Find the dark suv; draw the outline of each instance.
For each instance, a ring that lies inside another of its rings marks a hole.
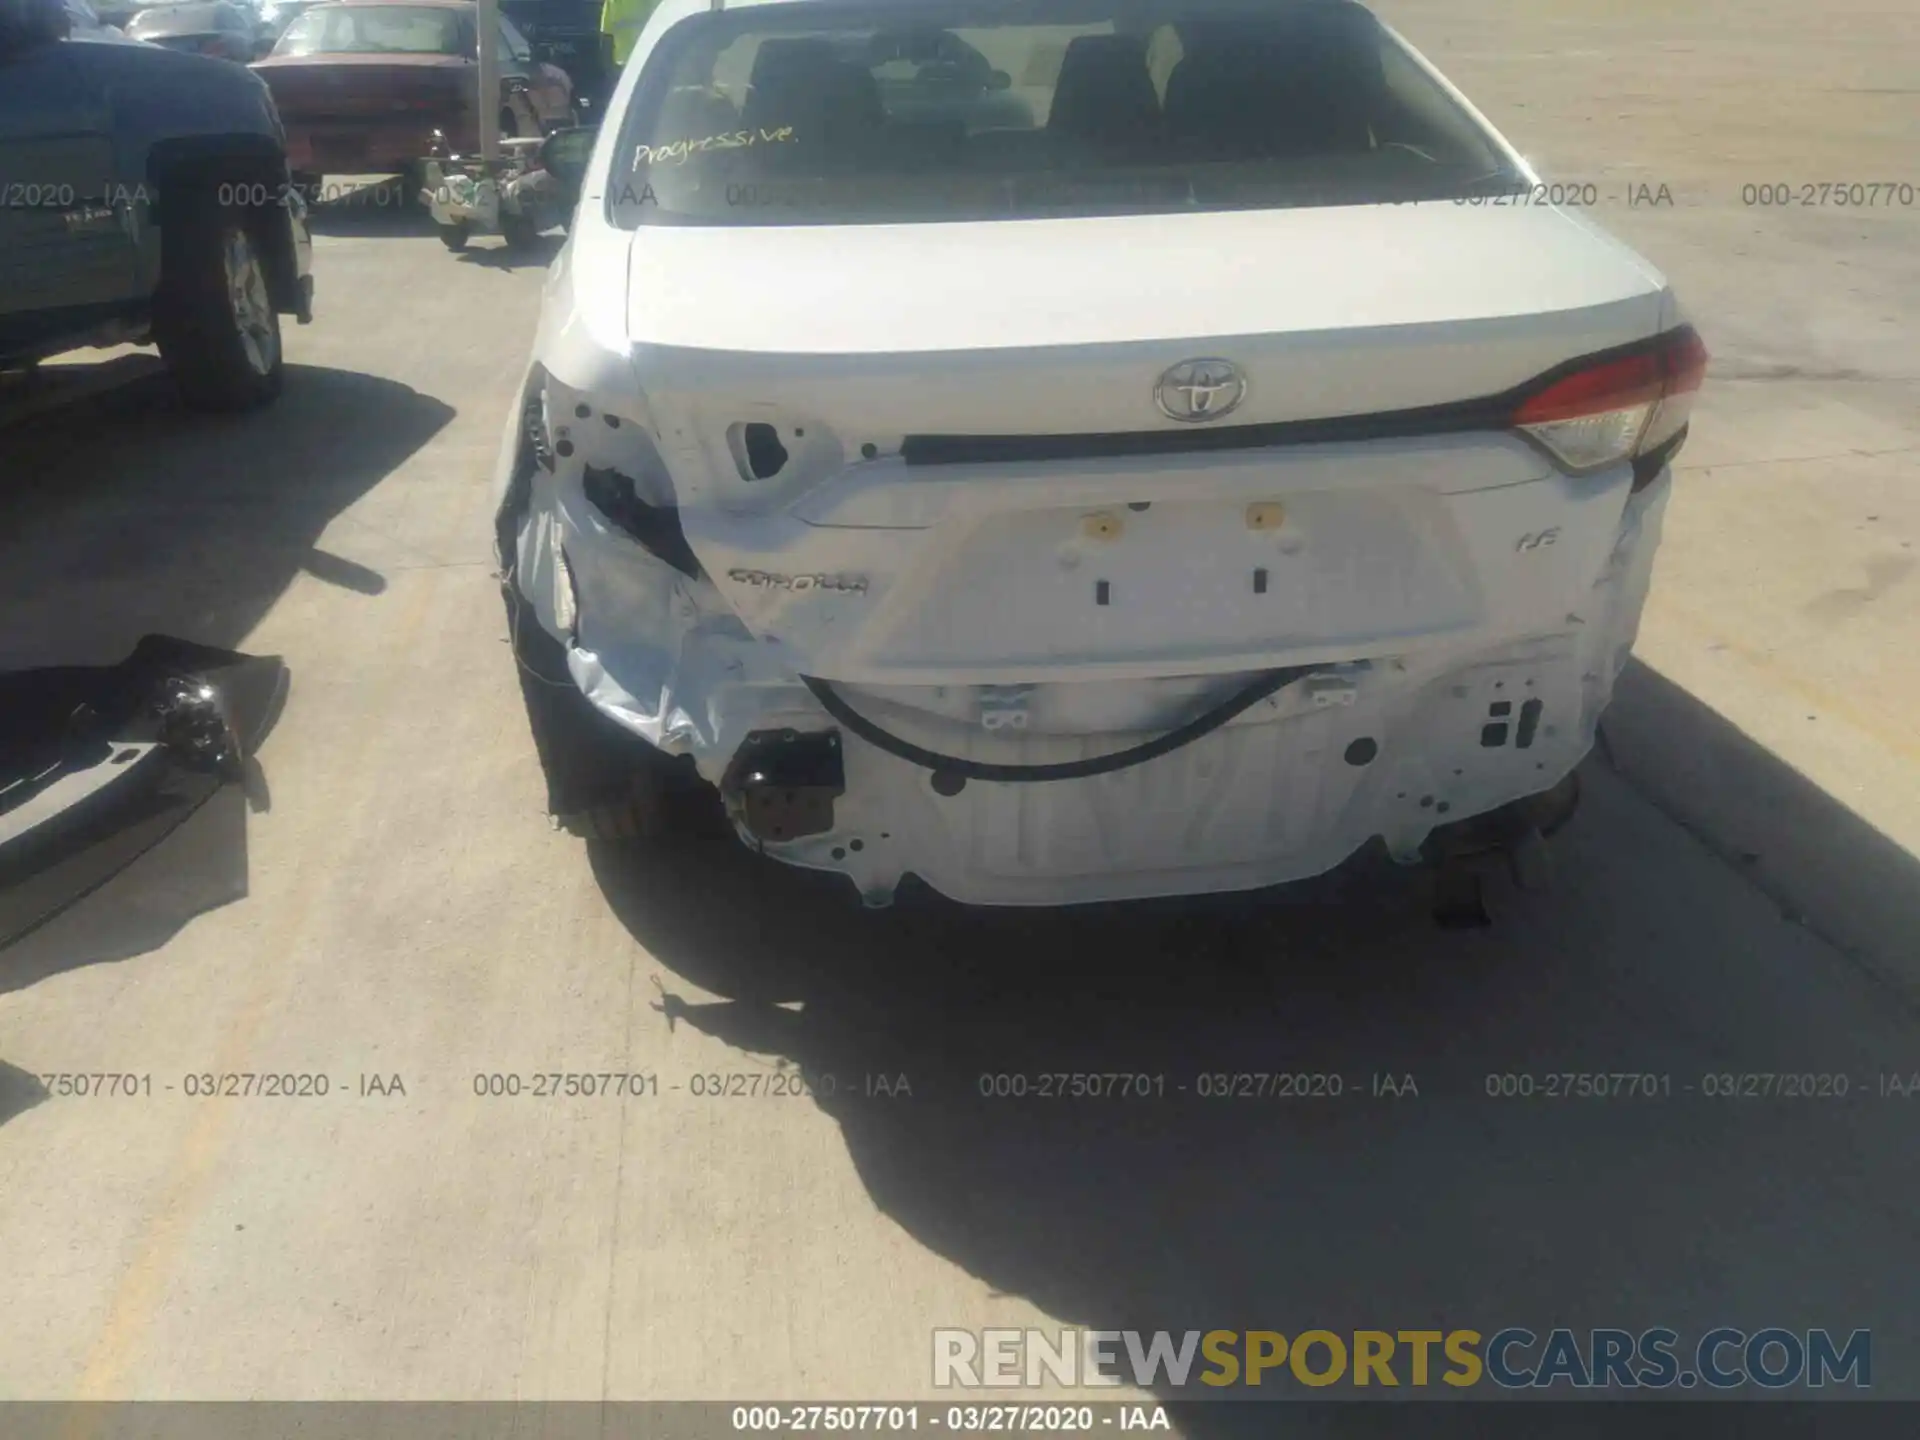
[[[289,183],[283,126],[263,82],[241,65],[152,46],[72,37],[60,0],[0,0],[0,368],[18,367],[70,348],[156,342],[187,403],[205,409],[242,409],[272,400],[282,380],[281,314],[311,319],[311,247],[302,199]]]

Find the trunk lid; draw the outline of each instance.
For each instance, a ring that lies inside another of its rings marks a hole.
[[[331,56],[268,58],[252,67],[268,85],[282,118],[289,123],[352,120],[389,120],[415,113],[450,113],[469,108],[475,84],[473,63],[459,56],[422,56],[403,59],[382,56],[338,55]]]
[[[1659,289],[1661,279],[1638,255],[1576,214],[1553,208],[1439,201],[1413,204],[934,224],[827,226],[645,227],[636,235],[633,306],[636,339],[655,344],[773,352],[910,351],[1189,338],[1195,335],[1343,329],[1573,310]],[[804,290],[789,280],[802,270],[810,279]],[[762,313],[777,296],[778,314]]]
[[[881,685],[1198,674],[1400,653],[1480,628],[1491,636],[1544,632],[1563,624],[1610,555],[1626,493],[1625,470],[1572,483],[1499,422],[1423,425],[1404,413],[1496,396],[1574,358],[1646,338],[1673,321],[1664,281],[1633,253],[1579,218],[1552,209],[1439,204],[918,226],[641,229],[633,244],[628,305],[638,384],[659,430],[691,545],[750,626],[784,644],[802,672]],[[1163,411],[1156,385],[1171,368],[1201,357],[1232,362],[1245,391],[1229,418],[1189,425]],[[746,425],[769,426],[787,457],[771,474],[756,464]],[[1301,445],[1254,429],[1342,418],[1353,421]],[[1552,530],[1550,556],[1514,550],[1518,540]]]

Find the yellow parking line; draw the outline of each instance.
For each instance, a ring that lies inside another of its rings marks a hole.
[[[152,1214],[120,1278],[74,1394],[77,1401],[120,1399],[125,1373],[161,1305],[224,1153],[232,1107],[200,1103],[168,1166],[161,1203]],[[354,835],[349,826],[334,826],[332,848],[301,863],[292,893],[281,900],[262,940],[253,983],[239,1011],[224,1033],[214,1068],[219,1073],[249,1072],[255,1041],[291,975],[285,962],[306,939],[316,904]],[[430,571],[411,587],[393,637],[381,646],[389,655],[412,655],[430,597],[443,586],[442,572]],[[355,738],[344,774],[366,775],[364,759],[380,728],[376,724],[344,727]],[[405,665],[395,665],[372,710],[376,715],[392,713],[392,691],[408,673]],[[97,1423],[78,1409],[65,1432],[66,1440],[86,1440],[97,1433]]]

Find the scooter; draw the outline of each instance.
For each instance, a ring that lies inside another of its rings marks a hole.
[[[430,152],[422,167],[423,188],[419,197],[428,208],[437,232],[449,251],[463,251],[474,233],[500,233],[511,251],[533,250],[543,230],[567,224],[579,197],[544,165],[542,157],[548,141],[536,138],[499,140],[500,155],[495,159],[455,153],[443,132],[435,131]]]
[[[450,251],[461,252],[475,232],[500,233],[510,250],[522,252],[535,248],[542,232],[557,225],[564,228],[578,202],[577,188],[562,181],[546,162],[550,147],[559,142],[579,146],[581,131],[563,130],[545,138],[502,138],[493,105],[478,103],[479,154],[457,154],[444,131],[434,130],[427,156],[422,163],[420,200],[427,206],[439,236]],[[498,0],[479,0],[476,79],[479,97],[493,96],[499,84],[498,48]]]

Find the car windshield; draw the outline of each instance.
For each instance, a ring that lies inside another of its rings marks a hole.
[[[883,222],[1386,203],[1457,197],[1514,185],[1519,178],[1503,150],[1432,75],[1364,9],[1335,0],[1253,5],[1227,0],[930,0],[909,10],[877,0],[845,4],[764,6],[700,14],[674,26],[648,61],[624,127],[608,200],[616,223],[721,225]]]
[[[329,54],[387,54],[460,55],[467,51],[458,11],[450,8],[415,6],[329,6],[309,10],[295,18],[273,49],[274,56],[303,56]]]

